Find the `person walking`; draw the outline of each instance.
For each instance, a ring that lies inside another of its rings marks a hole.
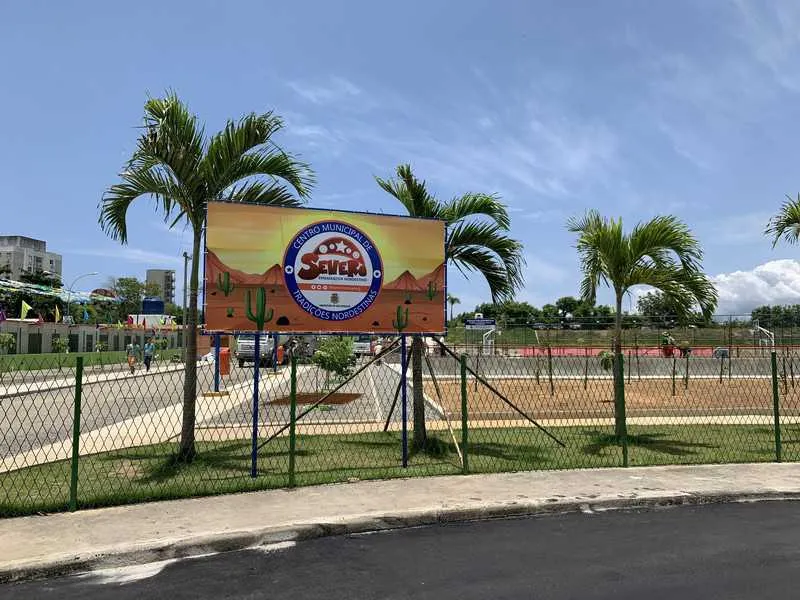
[[[146,342],[144,346],[143,354],[144,356],[143,361],[147,372],[149,372],[151,364],[154,354],[155,350],[155,346],[151,337]]]
[[[141,353],[141,348],[138,343],[138,342],[134,341],[129,343],[126,349],[127,360],[130,370],[131,374],[134,374],[139,357]]]

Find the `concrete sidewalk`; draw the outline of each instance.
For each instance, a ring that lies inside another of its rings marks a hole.
[[[800,464],[777,464],[682,466],[512,473],[504,474],[440,477],[361,482],[173,501],[14,519],[0,521],[0,582],[102,567],[149,562],[169,558],[245,548],[256,545],[323,536],[454,521],[555,512],[675,504],[800,497]]]

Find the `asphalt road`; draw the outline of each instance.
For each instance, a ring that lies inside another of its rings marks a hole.
[[[800,502],[766,502],[640,511],[578,514],[438,526],[367,535],[328,538],[305,542],[292,547],[244,551],[159,564],[102,571],[81,576],[0,586],[0,597],[9,600],[29,600],[47,598],[91,600],[112,597],[116,599],[235,599],[276,598],[468,600],[503,599],[561,599],[738,600],[794,598],[800,581]]]

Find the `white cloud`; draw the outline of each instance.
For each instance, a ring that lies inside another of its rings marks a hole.
[[[767,262],[747,271],[738,271],[718,275],[712,278],[719,295],[719,305],[716,314],[748,314],[755,308],[762,305],[791,304],[800,303],[800,262],[789,259],[782,259]]]
[[[740,22],[740,30],[736,32],[740,38],[750,49],[755,57],[774,77],[778,84],[794,92],[800,92],[800,66],[797,61],[797,56],[800,51],[800,6],[795,2],[773,2],[757,3],[745,0],[736,0]]]
[[[326,83],[315,83],[292,81],[287,84],[295,93],[307,101],[318,105],[335,103],[361,95],[362,91],[360,88],[348,80],[344,78],[336,76],[331,76]]]

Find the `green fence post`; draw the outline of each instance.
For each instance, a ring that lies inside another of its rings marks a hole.
[[[462,462],[462,472],[467,475],[469,471],[468,454],[468,413],[467,390],[467,366],[466,355],[462,354],[460,358],[461,392],[461,402],[462,422],[461,441],[463,461]]]
[[[291,360],[290,383],[290,418],[289,441],[289,487],[295,487],[296,483],[295,478],[296,435],[296,357],[292,355]]]
[[[773,347],[771,354],[772,387],[773,403],[774,429],[776,462],[782,462],[782,457],[781,429],[780,420],[780,410],[778,384],[777,361],[776,353]]]
[[[550,392],[551,398],[554,394],[553,372],[552,357],[552,350],[550,345],[547,346],[548,366],[548,376]]]
[[[627,424],[625,400],[624,363],[624,356],[622,352],[619,352],[616,357],[614,368],[617,370],[615,385],[618,390],[615,406],[618,415],[622,416],[622,425],[620,434],[623,457],[623,467],[628,467],[628,447]]]
[[[79,455],[80,428],[81,410],[82,380],[84,361],[82,356],[76,357],[76,373],[73,424],[72,446],[71,469],[69,505],[69,511],[77,511],[77,502]]]
[[[672,397],[676,396],[676,357],[673,355],[671,378],[672,382]]]
[[[684,389],[688,391],[689,377],[689,353],[687,352],[685,356],[685,366]]]

